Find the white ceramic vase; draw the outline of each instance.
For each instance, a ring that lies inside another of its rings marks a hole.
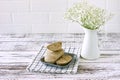
[[[84,28],[85,35],[84,38],[83,45],[82,43],[81,57],[85,59],[95,59],[99,58],[100,54],[100,52],[98,46],[98,41],[97,30],[92,30]]]

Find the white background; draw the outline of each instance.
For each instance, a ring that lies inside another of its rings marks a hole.
[[[64,20],[63,15],[64,17],[64,12],[75,3],[81,1],[79,0],[0,0],[0,33],[83,33],[83,31],[79,24]],[[104,8],[114,13],[115,14],[114,18],[110,21],[104,26],[104,30],[107,32],[113,32],[117,33],[120,32],[120,0],[90,0],[88,1],[98,6],[99,7]]]

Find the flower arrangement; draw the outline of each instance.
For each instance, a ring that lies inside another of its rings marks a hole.
[[[106,21],[110,20],[110,19],[112,15],[112,14],[107,12],[105,9],[100,9],[102,8],[97,7],[94,5],[89,4],[85,1],[78,3],[74,5],[69,9],[68,10],[65,14],[65,18],[69,20],[73,20],[71,21],[76,22],[78,23],[82,26],[88,29],[93,30],[99,29],[100,27],[104,25]]]

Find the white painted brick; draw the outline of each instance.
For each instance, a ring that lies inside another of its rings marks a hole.
[[[30,25],[25,25],[11,24],[0,24],[0,33],[31,33],[32,31],[32,29]]]
[[[76,23],[72,22],[74,23],[69,23],[68,26],[68,33],[84,33],[84,32],[80,24]]]
[[[68,0],[68,8],[69,8],[75,4],[82,1],[83,0]]]
[[[112,12],[114,15],[111,19],[111,20],[106,23],[109,24],[120,24],[120,12],[119,11],[117,12],[113,12],[115,13]]]
[[[120,24],[106,24],[105,27],[106,27],[105,31],[108,33],[120,33]]]
[[[67,27],[68,29],[67,24],[42,24],[40,25],[32,25],[32,33],[67,33]]]
[[[106,0],[88,0],[89,2],[98,7],[105,9],[106,7]]]
[[[8,13],[0,13],[0,24],[10,24],[11,22],[11,15]]]
[[[118,11],[120,10],[120,0],[107,0],[106,4],[107,6],[107,8],[108,10],[113,12]]]
[[[63,12],[66,11],[67,5],[67,0],[31,0],[31,5],[32,11],[37,11],[44,12],[42,11],[47,12],[54,12],[52,11],[57,12],[55,11],[59,12]]]
[[[15,12],[24,11],[22,12],[27,11],[29,10],[29,0],[0,0],[0,12]]]
[[[14,20],[14,23],[17,24],[41,24],[44,23],[42,24],[48,23],[48,21],[49,15],[46,13],[39,13],[35,12],[37,13],[34,12],[32,13],[14,13],[14,18],[13,16]]]
[[[54,13],[50,13],[49,16],[49,20],[50,24],[63,23],[67,23],[67,19],[66,21],[64,18],[65,13],[61,13],[55,12]]]

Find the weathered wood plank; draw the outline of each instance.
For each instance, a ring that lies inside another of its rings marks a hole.
[[[78,72],[77,74],[60,74],[42,73],[34,73],[26,71],[26,68],[36,55],[38,52],[40,48],[40,46],[46,44],[44,43],[49,43],[55,41],[63,41],[63,45],[66,46],[77,46],[81,47],[84,35],[85,34],[60,34],[62,33],[57,34],[51,33],[53,34],[0,34],[0,80],[49,80],[47,79],[52,80],[119,80],[120,78],[120,67],[119,69],[120,63],[120,34],[118,33],[110,34],[112,33],[107,34],[107,36],[104,36],[104,34],[100,34],[98,35],[99,39],[100,42],[101,40],[100,50],[101,48],[101,56],[99,59],[95,60],[85,60],[81,58],[79,63]]]
[[[26,34],[0,34],[0,38],[23,38],[27,37],[28,38],[32,37],[36,37],[40,36],[38,37],[43,36],[44,37],[45,36],[52,37],[53,36],[57,36],[55,35],[60,36],[76,36],[74,35],[81,37],[83,37],[84,33],[33,33],[35,34],[31,33],[30,34],[28,33]],[[101,38],[103,36],[112,37],[117,38],[115,37],[120,37],[120,33],[106,33],[108,34],[104,33],[98,33],[98,34]]]
[[[31,77],[42,79],[50,79],[48,78],[54,79],[58,78],[63,79],[67,78],[72,79],[95,79],[93,78],[97,79],[98,78],[103,79],[112,78],[116,78],[114,77],[120,78],[120,67],[117,66],[120,66],[120,64],[119,63],[115,64],[117,63],[105,63],[107,64],[102,63],[96,64],[98,63],[89,63],[91,64],[86,63],[82,63],[79,65],[78,72],[77,74],[53,74],[45,73],[47,74],[41,73],[32,73],[28,72],[25,70],[26,66],[18,65],[13,65],[9,66],[3,65],[2,69],[0,73],[0,75],[3,75],[0,78],[8,77],[9,78],[13,78],[18,77],[18,79],[21,78],[33,78]],[[1,66],[0,68],[1,70]]]
[[[22,63],[27,62],[31,62],[38,52],[38,51],[24,52],[19,52],[21,51],[17,52],[0,52],[0,63],[5,63],[18,62],[24,62]]]
[[[1,52],[0,53],[0,63],[4,63],[3,62],[5,63],[10,62],[8,63],[13,62],[31,62],[32,59],[36,56],[39,51],[25,51],[27,52],[21,51],[13,51],[15,52],[11,51],[12,52],[8,51],[4,52],[5,51]],[[112,51],[108,53],[107,53],[104,51],[101,55],[99,59],[93,60],[86,60],[81,58],[80,60],[80,64],[82,61],[82,63],[89,62],[94,62],[97,63],[95,62],[101,63],[99,62],[108,63],[120,63],[120,51],[115,51],[117,52]]]
[[[0,51],[27,51],[27,50],[32,51],[33,50],[34,51],[34,50],[39,50],[39,48],[41,44],[39,44],[36,42],[35,43],[30,43],[30,42],[4,42],[0,44]],[[37,43],[37,44],[36,43]]]
[[[71,33],[65,34],[67,33],[61,33],[57,34],[51,33],[45,33],[41,34],[0,34],[0,41],[4,41],[2,42],[7,41],[39,41],[39,40],[43,41],[46,40],[44,41],[51,40],[71,40],[78,41],[82,41],[83,37],[84,39],[84,34],[78,33],[77,34],[75,33],[69,34]],[[119,41],[120,39],[120,33],[110,33],[106,35],[104,34],[98,34],[98,36],[99,40],[106,41],[117,41],[115,40]]]
[[[39,49],[39,45],[52,42],[55,41],[62,41],[63,43],[63,45],[72,46],[77,46],[81,47],[82,45],[83,40],[84,36],[84,34],[58,34],[50,33],[52,34],[48,33],[49,34],[43,33],[45,34],[4,34],[0,35],[0,50],[12,50],[13,52],[15,46],[16,47],[20,48],[18,47],[22,48],[18,50],[23,50],[24,46],[26,50],[35,50]],[[116,33],[112,34],[109,33],[106,38],[104,35],[105,34],[100,34],[98,35],[100,44],[99,46],[101,50],[120,50],[120,35],[119,33],[115,34]],[[33,49],[32,47],[31,49],[31,45],[34,45]],[[10,45],[12,47],[9,47]],[[6,47],[7,45],[8,47]]]
[[[3,78],[5,79],[1,78],[0,80],[119,80],[119,77],[111,77],[105,78],[107,77],[70,77],[72,76],[68,77],[55,77],[57,78],[51,77],[44,77],[44,78],[40,76],[37,76],[33,77],[19,77],[13,78],[15,77]]]
[[[103,58],[107,58],[107,63],[106,61],[105,63],[106,60],[104,60],[100,58],[100,59],[104,61],[104,62],[95,61],[96,60],[89,62],[91,61],[86,61],[86,63],[81,61],[79,64],[78,73],[73,75],[69,74],[64,75],[64,76],[63,78],[63,74],[47,74],[39,73],[41,74],[37,73],[30,73],[25,70],[28,64],[28,61],[30,61],[30,60],[26,61],[28,60],[23,59],[25,61],[20,62],[20,60],[22,60],[18,57],[26,56],[26,55],[30,57],[32,57],[28,55],[33,55],[33,52],[29,53],[30,52],[13,52],[5,53],[7,52],[2,52],[0,56],[3,57],[7,57],[9,56],[16,57],[16,55],[20,55],[16,58],[19,58],[18,60],[19,62],[15,61],[11,62],[7,61],[8,63],[3,62],[3,64],[1,61],[0,66],[0,71],[1,71],[0,75],[3,75],[1,76],[0,77],[2,79],[7,79],[8,76],[8,79],[16,79],[20,80],[19,79],[23,80],[26,79],[33,78],[37,80],[38,78],[41,79],[49,79],[47,78],[56,79],[66,79],[64,78],[69,79],[97,79],[97,78],[101,79],[105,79],[112,78],[119,79],[120,73],[120,67],[117,66],[120,66],[120,58],[119,60],[120,55],[119,54],[113,55],[115,54],[103,54],[102,56]],[[111,57],[111,60],[109,60],[109,57]],[[114,61],[118,61],[119,62],[114,62]],[[6,61],[5,58],[4,60]],[[4,54],[6,55],[3,55]],[[116,77],[118,78],[115,78]]]
[[[49,41],[45,41],[41,42],[43,41],[33,42],[29,42],[25,41],[27,42],[1,42],[0,45],[0,51],[32,51],[39,50],[39,49],[41,45],[45,45],[45,44],[49,43]],[[100,50],[103,51],[120,51],[120,47],[119,43],[120,45],[119,41],[115,42],[106,42],[101,45],[100,46]],[[80,42],[76,42],[76,44],[73,40],[72,42],[70,41],[71,42],[67,41],[65,42],[63,42],[63,46],[68,46],[77,47],[81,47],[82,45],[82,43]],[[50,42],[52,42],[51,40]]]

